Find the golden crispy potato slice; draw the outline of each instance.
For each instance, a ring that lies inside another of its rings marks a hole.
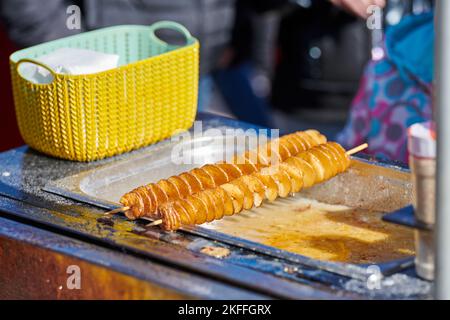
[[[142,212],[142,216],[145,216],[153,212],[152,209],[152,208],[154,204],[146,187],[144,186],[142,186],[134,190],[140,196],[142,200],[143,206],[140,211]]]
[[[279,156],[279,161],[281,162],[286,160],[287,159],[291,156],[291,154],[288,148],[279,140],[278,143],[274,143],[273,146],[278,152],[280,157]],[[279,149],[276,149],[277,148]]]
[[[299,152],[303,152],[307,151],[312,148],[309,142],[304,138],[305,134],[304,132],[300,132],[295,135],[295,138],[298,142],[300,144],[303,146],[303,150]]]
[[[307,134],[306,132],[302,132],[302,137],[310,147],[310,149],[311,149],[318,145],[318,144],[311,135]]]
[[[244,195],[243,191],[241,191],[239,187],[230,183],[228,183],[221,186],[219,187],[221,188],[225,191],[232,200],[233,208],[234,213],[236,214],[242,211],[243,207],[244,199]]]
[[[143,204],[142,201],[138,195],[133,192],[129,192],[121,197],[120,202],[122,204],[125,206],[129,207],[130,209],[124,212],[125,215],[128,219],[133,220],[137,219],[142,215],[141,210]]]
[[[248,187],[241,179],[242,178],[238,178],[230,183],[238,187],[243,193],[244,194],[243,209],[248,210],[252,208],[253,206],[253,194]]]
[[[166,183],[172,187],[170,188],[172,188],[175,195],[176,195],[176,199],[181,197],[183,195],[180,192],[180,191],[177,185],[172,182],[173,180],[172,181],[168,179],[164,181],[166,182],[164,183]]]
[[[174,209],[170,206],[163,206],[158,209],[159,210],[160,218],[161,218],[163,222],[161,226],[162,226],[163,229],[168,231],[173,230],[174,226],[171,220],[172,220],[172,217],[170,217],[174,214],[170,211]]]
[[[295,144],[299,151],[298,150],[297,155],[298,153],[306,151],[308,148],[308,147],[305,143],[299,136],[297,133],[296,133],[289,135],[289,140],[294,144]]]
[[[201,183],[198,178],[194,176],[189,173],[183,173],[179,175],[180,179],[181,179],[188,185],[189,189],[189,194],[193,194],[203,190],[203,187]]]
[[[269,165],[270,165],[271,161],[270,157],[268,154],[268,148],[265,146],[258,149],[258,165],[259,163],[261,167],[265,167]]]
[[[292,187],[291,180],[288,174],[284,170],[283,168],[279,168],[278,173],[274,174],[274,179],[278,186],[278,192],[280,197],[284,198],[288,197],[291,192]]]
[[[181,218],[178,212],[174,208],[171,202],[170,204],[166,204],[160,207],[159,210],[160,215],[162,220],[163,220],[163,224],[162,225],[165,230],[176,230],[180,228],[181,226]]]
[[[294,166],[287,163],[283,163],[279,165],[289,176],[291,183],[291,193],[297,193],[301,191],[303,187],[303,172]]]
[[[214,202],[211,199],[208,193],[207,194],[207,190],[211,190],[212,189],[208,189],[195,195],[198,198],[204,203],[206,209],[206,213],[207,215],[206,222],[210,222],[214,220],[216,215],[215,210],[216,210],[216,206]]]
[[[269,165],[271,160],[270,157],[270,147],[269,143],[265,143],[267,144],[260,144],[255,152],[256,152],[257,164],[260,167],[264,167]],[[252,157],[255,157],[255,155],[252,155]]]
[[[271,167],[264,168],[259,172],[264,176],[268,176],[272,177],[277,186],[277,190],[278,196],[279,196],[284,198],[288,196],[291,190],[291,184],[290,179],[286,172],[279,167],[281,166],[269,166]]]
[[[183,225],[191,225],[192,223],[192,221],[188,211],[184,207],[181,203],[181,201],[176,201],[172,203],[170,203],[170,207],[171,205],[174,211],[175,210],[180,218],[180,223]]]
[[[204,170],[199,168],[196,168],[192,170],[191,169],[190,174],[191,174],[198,178],[200,180],[203,187],[203,189],[214,188],[216,187],[216,185],[212,177]]]
[[[225,177],[226,177],[226,182],[224,183],[226,183],[232,180],[232,178],[222,167],[217,165],[218,164],[214,164],[213,166],[222,172]]]
[[[178,211],[181,219],[181,223],[185,225],[191,225],[195,224],[195,220],[196,218],[194,213],[193,215],[192,207],[183,199],[184,200],[179,200],[172,203],[167,204],[169,205],[173,205],[174,209]]]
[[[223,184],[228,182],[228,177],[224,171],[219,169],[217,166],[213,165],[206,165],[201,168],[201,169],[205,170],[212,178],[213,179],[216,186]]]
[[[312,144],[309,136],[307,135],[303,132],[298,132],[297,134],[297,138],[302,142],[305,147],[305,150],[303,151],[306,151],[312,148],[316,144]]]
[[[187,224],[192,225],[193,225],[196,223],[197,219],[197,209],[192,202],[187,201],[187,199],[182,199],[184,200],[178,200],[179,204],[186,210],[190,222]]]
[[[303,131],[312,138],[316,145],[318,145],[323,144],[327,142],[327,138],[318,131],[316,130],[305,130],[307,131]]]
[[[336,165],[329,154],[326,153],[317,147],[311,150],[311,153],[315,155],[323,165],[323,167],[325,170],[325,179],[329,179],[337,174],[337,170]]]
[[[301,171],[302,172],[303,180],[303,188],[307,188],[312,186],[315,184],[317,177],[314,169],[309,163],[302,159],[298,157],[290,157],[286,162],[286,163],[295,167]]]
[[[254,172],[256,172],[261,166],[258,159],[258,152],[254,150],[253,150],[246,152],[246,159],[247,163],[253,166]]]
[[[351,163],[350,157],[346,154],[346,152],[342,147],[338,148],[336,144],[332,143],[328,143],[330,144],[327,144],[327,147],[334,150],[335,151],[340,162],[343,168],[343,171],[347,170]]]
[[[271,202],[273,202],[278,196],[278,187],[276,183],[272,177],[268,175],[264,175],[259,172],[254,174],[254,178],[255,177],[261,181],[265,188],[265,197]]]
[[[324,181],[326,176],[325,167],[324,169],[323,165],[319,159],[314,155],[311,152],[307,151],[309,152],[304,152],[299,154],[298,157],[304,160],[310,164],[313,167],[316,174],[316,179],[315,183],[319,183]]]
[[[340,155],[340,159],[341,157],[343,161],[346,169],[350,166],[351,162],[350,157],[346,154],[346,150],[339,144],[335,142],[330,142],[330,147],[332,147],[337,150]]]
[[[217,196],[223,200],[224,210],[223,214],[225,215],[223,216],[230,216],[234,214],[234,209],[232,199],[225,190],[219,187],[219,188],[214,189],[214,191],[217,195]]]
[[[242,172],[239,168],[239,167],[234,164],[230,163],[221,163],[216,165],[226,172],[229,178],[229,181],[233,180],[242,176]]]
[[[219,220],[223,218],[224,214],[224,200],[220,197],[218,192],[214,189],[209,189],[204,191],[205,195],[209,197],[211,205],[211,208],[214,213],[214,218],[215,220]]]
[[[148,186],[152,191],[155,196],[156,202],[156,207],[158,207],[163,204],[169,201],[168,195],[166,193],[160,186],[156,184],[153,184]]]
[[[241,169],[241,170],[245,176],[245,174],[250,174],[257,171],[259,167],[258,160],[258,156],[256,151],[248,151],[244,153],[244,155],[240,158],[240,162],[236,163]],[[242,166],[246,166],[243,169]]]
[[[168,215],[169,215],[170,207],[172,203],[166,203],[158,208],[158,217],[163,220],[163,224],[165,224],[164,222],[169,219]],[[165,229],[166,229],[165,225],[164,228]]]
[[[255,207],[259,207],[261,206],[265,196],[265,188],[262,182],[257,178],[253,175],[246,175],[248,176],[243,176],[241,179],[243,183],[245,183],[253,194],[253,203]]]
[[[168,181],[173,185],[174,185],[178,192],[178,193],[182,199],[183,198],[191,194],[189,186],[184,180],[177,176],[173,176],[168,179]]]
[[[241,177],[242,176],[245,174],[242,170],[242,169],[239,165],[235,164],[232,165],[238,170],[240,174],[237,178]]]
[[[282,137],[280,140],[280,144],[285,146],[288,150],[290,155],[290,157],[295,155],[299,153],[299,149],[296,144],[292,142],[291,137],[291,135],[289,135]],[[284,159],[285,160],[288,158]]]
[[[164,191],[164,192],[167,196],[169,201],[174,200],[180,198],[180,196],[177,189],[176,189],[174,185],[166,180],[161,180],[157,182],[157,186],[161,188],[160,189]]]
[[[207,210],[206,206],[202,200],[195,195],[191,195],[184,199],[188,202],[190,202],[195,210],[195,215],[196,219],[195,220],[195,224],[199,225],[205,223],[207,220]]]
[[[336,168],[337,173],[341,173],[341,172],[345,171],[345,166],[343,162],[343,159],[340,159],[338,151],[336,150],[328,144],[324,144],[320,146],[319,145],[319,149],[328,154],[329,154]]]
[[[169,230],[178,230],[181,226],[181,217],[180,217],[178,212],[174,209],[172,205],[168,206],[170,207],[169,217],[170,225],[171,226]]]
[[[146,185],[145,187],[148,195],[150,199],[151,205],[147,214],[151,216],[157,214],[157,205],[158,201],[155,194],[153,190],[153,186],[151,185]]]
[[[278,141],[275,142],[273,141],[268,144],[268,152],[269,162],[270,160],[269,166],[278,164],[283,161],[283,159],[280,153],[281,151]]]
[[[237,165],[243,174],[244,175],[248,175],[253,173],[257,170],[255,170],[255,166],[252,164],[247,163],[245,164],[237,164]]]

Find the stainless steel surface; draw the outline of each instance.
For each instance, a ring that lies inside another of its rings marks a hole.
[[[435,202],[436,193],[435,189],[436,183],[436,159],[422,159],[410,156],[410,164],[412,173],[414,189],[414,203],[416,219],[430,226],[434,226],[436,213]]]
[[[203,164],[223,160],[224,156],[224,146],[233,137],[225,141],[219,137],[206,136],[177,144],[169,141],[155,146],[145,153],[114,163],[90,170],[47,184],[44,190],[108,209],[119,207],[118,201],[121,195],[138,186],[177,174]],[[396,168],[376,166],[366,161],[358,161],[358,166],[366,166],[371,169],[362,177],[357,175],[352,171],[342,175],[323,185],[308,190],[302,196],[337,205],[346,205],[357,208],[365,208],[369,210],[393,211],[410,203],[411,197],[411,185],[408,179],[409,175]],[[277,258],[346,276],[351,278],[366,279],[367,274],[366,266],[344,263],[321,261],[249,240],[229,233],[219,232],[213,228],[201,226],[183,229],[186,232],[248,249]],[[379,263],[382,272],[389,274],[411,265],[413,258],[408,258]],[[194,164],[173,164],[173,152],[181,149],[187,151],[187,155],[195,154],[197,158]],[[373,188],[366,188],[369,183]],[[288,202],[294,200],[284,200]]]
[[[415,230],[415,239],[416,257],[415,261],[416,271],[419,276],[427,280],[434,280],[434,274],[435,264],[434,266],[435,249],[433,244],[435,219],[436,212],[435,205],[436,193],[435,189],[436,181],[436,159],[424,159],[415,157],[411,155],[409,161],[411,167],[414,187],[414,210],[416,219],[426,225],[430,226],[432,230]]]
[[[415,265],[417,274],[422,278],[430,281],[434,280],[435,264],[435,257],[434,236],[434,232],[432,231],[415,230],[416,252]]]
[[[439,299],[450,299],[450,251],[448,247],[450,240],[450,198],[447,193],[450,188],[450,89],[450,1],[439,0],[435,11],[437,16],[436,33],[436,40],[435,81],[435,116],[437,120],[438,132],[437,185],[437,195],[436,236],[436,297]]]

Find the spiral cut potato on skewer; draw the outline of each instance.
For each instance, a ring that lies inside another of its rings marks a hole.
[[[144,217],[157,218],[158,208],[167,203],[210,189],[232,182],[239,178],[253,174],[262,168],[270,166],[274,161],[282,162],[291,157],[316,146],[326,143],[327,138],[314,129],[302,132],[298,132],[275,139],[255,150],[249,151],[238,157],[234,157],[231,161],[207,165],[176,176],[161,180],[155,183],[140,187],[122,196],[120,202],[128,209],[123,211],[127,217],[132,220]],[[261,191],[261,186],[254,180],[249,181],[249,177],[234,183],[251,183],[255,188],[255,182],[260,187],[256,188]],[[275,194],[270,192],[269,199],[273,199]],[[258,198],[256,202],[263,201]],[[245,205],[249,205],[248,199]]]
[[[251,174],[243,176],[223,185],[187,196],[186,198],[162,205],[159,209],[160,218],[162,222],[162,227],[167,230],[176,230],[185,225],[192,225],[201,224],[239,213],[243,210],[261,206],[265,199],[272,201],[279,197],[284,198],[303,189],[325,181],[347,170],[350,165],[350,160],[346,152],[338,143],[329,142],[312,148],[289,158],[281,164],[263,168]]]

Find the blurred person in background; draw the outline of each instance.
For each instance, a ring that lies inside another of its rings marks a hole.
[[[271,81],[274,65],[280,13],[287,1],[250,1],[242,0],[236,2],[236,19],[231,42],[229,47],[224,55],[223,67],[212,75],[218,91],[229,109],[221,111],[230,112],[239,119],[267,127],[274,127],[275,123],[272,118],[272,109],[269,103],[269,98],[271,90]],[[215,107],[220,107],[220,103],[215,102]]]
[[[434,22],[433,1],[421,0],[414,1],[373,1],[378,5],[387,5],[385,17],[388,23],[385,30],[384,51],[382,56],[376,56],[368,64],[361,82],[360,87],[351,107],[350,118],[343,132],[339,134],[337,138],[340,143],[347,147],[358,145],[365,142],[369,143],[369,153],[380,158],[408,163],[407,140],[407,128],[416,123],[432,120],[432,94],[434,43]],[[365,18],[367,17],[367,7],[371,1],[355,0],[331,0],[337,4]]]
[[[330,0],[326,1],[298,2],[309,4],[290,13],[284,17],[280,29],[280,40],[279,61],[274,83],[272,100],[275,107],[285,112],[291,117],[296,113],[301,115],[292,122],[292,126],[314,126],[348,148],[367,142],[371,145],[368,150],[369,154],[385,159],[407,162],[407,128],[415,123],[432,119],[432,90],[434,33],[433,24],[432,0]],[[385,9],[381,17],[384,27],[380,30],[370,30],[364,20],[358,22],[332,8],[330,3],[365,20],[375,13],[368,9],[373,5]],[[350,114],[343,130],[333,123],[339,117],[342,110],[347,111],[350,104]],[[374,33],[381,34],[381,38],[374,42]]]
[[[288,128],[288,130],[305,129],[312,127],[319,129],[331,139],[343,128],[351,102],[358,88],[359,80],[363,72],[365,65],[370,58],[370,34],[364,21],[336,7],[328,0],[318,0],[314,1],[297,1],[283,12],[280,27],[271,102],[274,107],[278,127]]]
[[[386,4],[386,0],[330,0],[333,4],[337,6],[347,10],[363,18],[367,18],[370,14],[367,9],[371,6],[373,5],[377,6],[381,8],[384,8]]]

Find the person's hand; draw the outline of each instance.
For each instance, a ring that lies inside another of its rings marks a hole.
[[[370,6],[375,5],[383,8],[386,4],[386,0],[329,0],[335,5],[343,8],[363,18],[367,18],[370,14],[366,11]]]

